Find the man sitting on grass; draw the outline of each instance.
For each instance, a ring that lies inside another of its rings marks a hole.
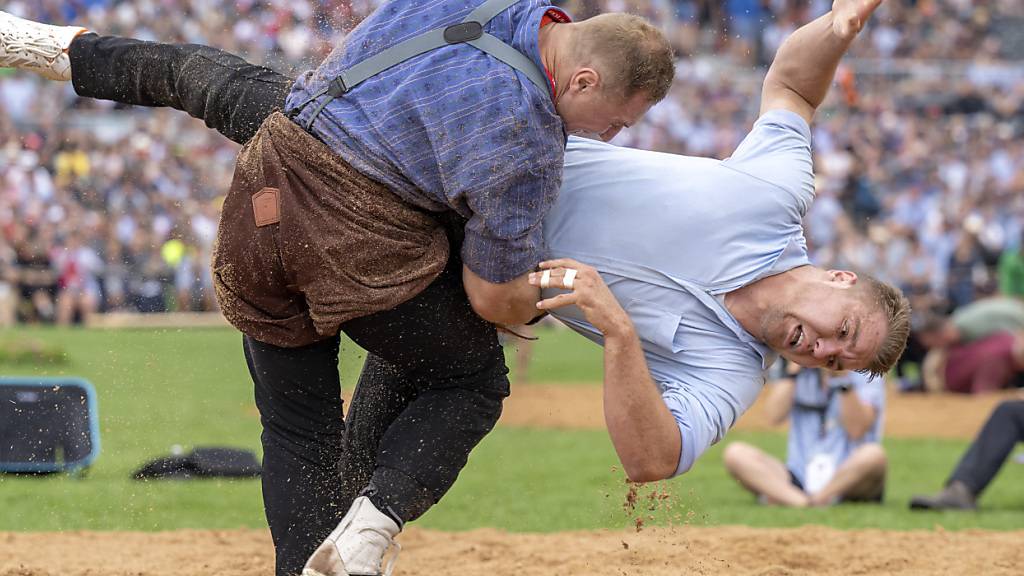
[[[768,418],[773,424],[781,424],[788,416],[790,420],[786,464],[750,444],[735,441],[727,446],[724,453],[725,466],[730,474],[764,503],[791,507],[826,506],[842,500],[880,502],[883,495],[887,465],[885,453],[880,443],[885,394],[882,378],[871,379],[854,372],[835,373],[824,370],[800,369],[794,376],[774,381],[763,400]]]

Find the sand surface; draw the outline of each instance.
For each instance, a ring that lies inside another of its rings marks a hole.
[[[784,576],[789,575],[849,575],[864,574],[905,575],[1024,574],[1024,531],[1002,532],[977,530],[900,532],[876,530],[843,531],[813,526],[790,529],[684,526],[627,531],[566,532],[549,534],[514,534],[492,529],[447,533],[411,528],[399,539],[404,547],[395,576],[481,576],[583,576],[587,575],[662,576],[683,574]],[[0,533],[0,576],[253,576],[273,574],[272,547],[268,532],[260,530],[225,531]],[[977,396],[905,395],[890,393],[886,414],[886,435],[893,437],[972,438],[997,402],[1016,395]],[[500,425],[568,429],[603,429],[600,386],[533,385],[517,387],[506,404]],[[770,429],[757,404],[741,420],[736,428],[750,430]]]
[[[892,532],[876,530],[844,531],[812,526],[792,529],[756,529],[744,527],[689,527],[646,529],[638,533],[630,531],[569,532],[549,534],[513,534],[491,529],[446,533],[411,528],[400,538],[403,546],[395,576],[527,576],[574,576],[597,575],[621,576],[716,575],[846,575],[869,574],[902,575],[1019,575],[1024,564],[1024,531]],[[156,533],[121,532],[29,533],[0,533],[0,576],[271,576],[273,568],[269,535],[266,531],[242,530],[238,531],[179,531]]]
[[[886,404],[884,434],[889,437],[912,438],[973,438],[997,403],[1007,399],[1024,399],[1018,392],[971,396],[944,394],[904,394],[889,391]],[[604,429],[600,386],[531,384],[513,387],[513,393],[505,402],[500,425],[520,427],[536,427],[566,429]],[[739,421],[734,429],[745,430],[784,430],[784,427],[774,427],[765,419],[759,400]]]

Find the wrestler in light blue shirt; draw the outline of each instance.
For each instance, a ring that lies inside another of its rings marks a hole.
[[[682,448],[676,475],[686,472],[709,446],[719,441],[756,398],[765,381],[764,372],[776,355],[741,326],[724,306],[724,295],[759,279],[809,264],[801,221],[814,197],[810,131],[807,122],[795,113],[780,110],[764,113],[730,159],[724,161],[638,150],[572,137],[567,148],[563,183],[558,200],[544,222],[545,239],[552,258],[573,258],[596,268],[634,323],[652,376],[681,431]],[[603,345],[603,337],[574,306],[552,311],[554,316],[588,338]]]

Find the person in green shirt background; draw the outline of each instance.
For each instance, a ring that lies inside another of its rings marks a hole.
[[[1024,233],[1020,243],[1015,247],[1007,248],[1001,255],[998,262],[998,276],[999,292],[1004,295],[1019,298],[1024,298]]]

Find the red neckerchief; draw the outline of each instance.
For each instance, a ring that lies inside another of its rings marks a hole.
[[[547,10],[540,23],[540,28],[553,23],[570,23],[571,19],[568,15],[560,10],[552,8]],[[545,65],[544,71],[549,81],[552,95],[552,99],[556,97],[556,86],[554,78]]]

